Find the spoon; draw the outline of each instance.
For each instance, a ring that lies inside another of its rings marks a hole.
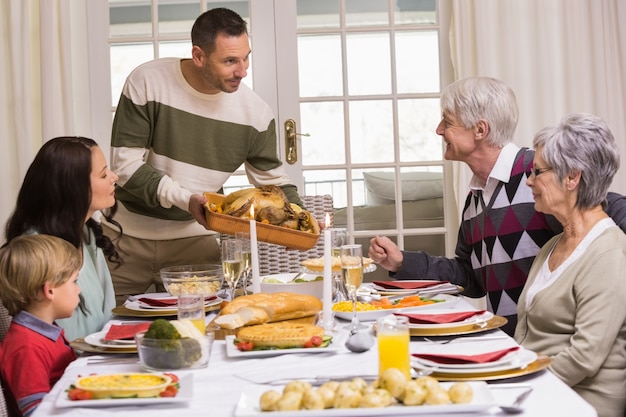
[[[520,394],[510,406],[505,406],[501,405],[499,406],[505,413],[510,414],[517,414],[522,413],[524,409],[521,404],[530,394],[534,388],[530,388],[521,394]]]
[[[373,335],[368,332],[360,332],[357,330],[352,331],[345,344],[346,348],[352,352],[357,353],[362,353],[368,351],[374,345],[375,339]]]

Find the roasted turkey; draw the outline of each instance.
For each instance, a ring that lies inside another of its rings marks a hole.
[[[316,234],[320,234],[320,228],[318,222],[308,211],[303,209],[296,204],[290,203],[283,191],[277,186],[270,185],[257,188],[249,188],[236,191],[226,196],[222,202],[221,213],[224,214],[246,219],[250,220],[252,206],[254,206],[254,216],[257,221],[270,224],[308,232]]]

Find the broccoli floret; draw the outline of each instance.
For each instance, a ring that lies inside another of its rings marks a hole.
[[[145,364],[153,368],[162,369],[179,369],[192,364],[202,357],[202,350],[199,342],[192,338],[182,338],[176,327],[167,320],[163,319],[156,319],[150,326],[144,337],[142,353],[142,358]]]
[[[165,319],[158,319],[151,323],[145,335],[146,338],[161,339],[171,340],[174,339],[181,339],[181,336],[175,326]]]

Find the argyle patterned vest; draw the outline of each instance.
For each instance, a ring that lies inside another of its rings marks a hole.
[[[534,201],[531,190],[525,183],[531,171],[534,151],[523,147],[516,156],[508,183],[499,183],[489,202],[484,202],[480,193],[470,193],[466,200],[461,228],[461,232],[471,249],[471,265],[487,293],[489,307],[495,314],[507,316],[516,314],[516,304],[525,282],[532,263],[539,250],[555,233],[546,219],[545,214],[534,211]]]

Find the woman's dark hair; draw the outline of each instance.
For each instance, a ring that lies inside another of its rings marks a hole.
[[[94,140],[83,137],[58,137],[48,141],[41,147],[27,171],[18,195],[15,209],[8,221],[5,230],[7,242],[16,237],[32,231],[55,236],[65,239],[79,249],[85,241],[86,237],[83,231],[84,224],[94,233],[97,246],[101,248],[109,261],[120,264],[121,259],[111,239],[104,235],[100,224],[92,219],[85,220],[92,198],[90,174],[92,169],[92,148],[99,146]],[[112,219],[117,209],[117,203],[103,215],[110,222],[121,228],[117,222]]]
[[[207,55],[213,52],[218,34],[223,34],[230,37],[238,37],[247,34],[247,25],[240,15],[230,9],[224,8],[215,8],[205,12],[197,18],[192,27],[191,34],[192,45],[199,46]]]

